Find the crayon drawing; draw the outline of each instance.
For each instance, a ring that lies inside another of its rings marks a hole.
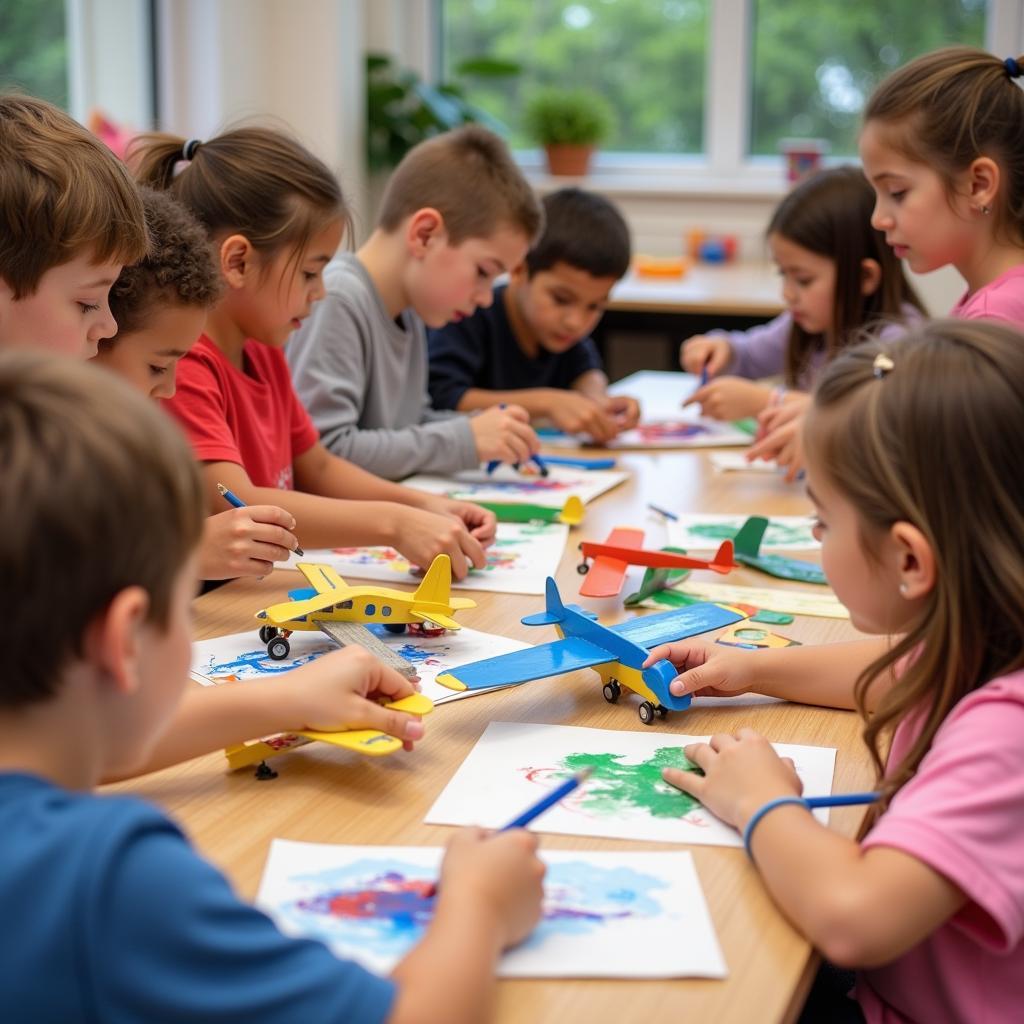
[[[479,570],[473,569],[465,580],[451,583],[453,590],[475,590],[527,594],[543,594],[545,577],[555,575],[564,550],[569,528],[562,523],[498,523],[496,541],[486,551],[487,566]],[[307,550],[302,561],[328,564],[344,577],[386,581],[390,585],[416,585],[415,567],[391,547],[341,547],[332,549]],[[289,564],[294,565],[299,559],[293,555]]]
[[[586,783],[530,825],[535,831],[662,842],[742,846],[739,834],[707,811],[694,798],[671,787],[660,778],[663,767],[671,766],[692,770],[682,748],[705,737],[492,721],[425,817],[426,823],[498,827],[565,778],[588,766],[594,771]],[[831,793],[835,748],[774,744],[776,751],[793,759],[808,796]],[[827,822],[827,812],[815,811],[822,823]]]
[[[750,434],[730,423],[699,416],[695,409],[687,408],[670,419],[641,422],[637,428],[620,434],[606,446],[613,449],[630,448],[660,449],[725,446],[748,446],[752,439]]]
[[[745,515],[711,514],[681,514],[677,521],[670,522],[667,526],[669,544],[691,550],[714,550],[723,540],[733,539],[746,520]],[[813,520],[811,516],[771,516],[761,546],[762,551],[803,551],[820,549],[820,544],[812,535]]]
[[[251,631],[197,642],[193,646],[191,676],[204,685],[216,685],[222,682],[267,677],[284,677],[291,669],[307,663],[338,647],[320,633],[294,632],[291,637],[292,653],[284,661],[275,661],[267,656],[266,645],[261,643],[255,629]],[[497,654],[520,650],[528,646],[520,641],[464,627],[456,632],[449,632],[437,637],[392,634],[379,626],[369,626],[371,630],[389,647],[414,664],[419,675],[422,692],[436,704],[486,691],[454,691],[435,682],[439,673]]]
[[[500,465],[491,475],[482,470],[465,471],[449,478],[425,475],[413,476],[402,482],[406,485],[427,492],[472,501],[521,502],[560,509],[570,495],[576,495],[585,504],[624,481],[628,474],[612,470],[589,470],[552,466],[547,477],[542,477],[531,467],[524,467],[520,473],[508,465]]]
[[[548,867],[541,923],[524,943],[504,956],[497,972],[503,977],[628,977],[725,976],[725,967],[689,853],[574,853],[551,851],[541,854]],[[285,933],[321,939],[338,955],[353,959],[376,971],[387,972],[422,936],[433,915],[435,899],[430,890],[437,877],[442,851],[433,848],[332,846],[274,839],[256,902],[273,916]]]

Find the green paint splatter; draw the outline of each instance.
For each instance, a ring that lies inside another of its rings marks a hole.
[[[810,523],[792,525],[770,521],[761,543],[762,548],[783,545],[794,545],[798,544],[812,549],[815,545]],[[719,542],[728,539],[734,539],[738,531],[735,527],[721,523],[694,523],[687,527],[688,533]]]
[[[681,747],[664,747],[657,749],[651,758],[638,764],[622,764],[623,755],[606,753],[599,754],[577,753],[568,755],[561,761],[559,773],[568,776],[588,767],[592,770],[591,778],[582,789],[579,807],[602,818],[614,816],[629,808],[639,808],[647,811],[654,818],[680,819],[702,805],[695,798],[676,789],[661,779],[662,770],[668,766],[699,773],[698,768],[686,758]]]

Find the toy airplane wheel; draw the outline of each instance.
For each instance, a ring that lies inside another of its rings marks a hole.
[[[577,567],[577,571],[579,575],[585,575],[589,572],[590,568],[589,564],[585,562],[581,562]]]
[[[605,700],[609,703],[616,703],[621,695],[621,685],[615,680],[611,680],[604,684],[602,692]]]
[[[290,651],[290,644],[287,639],[280,637],[275,637],[268,643],[267,648],[268,654],[271,659],[280,661],[286,659]]]
[[[639,705],[638,714],[641,722],[646,725],[651,725],[656,717],[657,710],[654,704],[645,700]]]
[[[276,627],[268,625],[264,625],[259,628],[258,634],[262,643],[267,644],[277,636],[278,632]]]
[[[393,634],[403,634],[406,630],[406,625],[399,623],[390,623],[385,625],[386,631]]]

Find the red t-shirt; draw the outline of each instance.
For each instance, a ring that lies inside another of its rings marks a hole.
[[[249,338],[243,348],[244,371],[237,369],[205,334],[178,363],[176,395],[164,404],[180,423],[200,462],[223,461],[242,465],[254,486],[293,489],[293,462],[319,440],[315,426],[294,392],[288,366],[281,351]]]

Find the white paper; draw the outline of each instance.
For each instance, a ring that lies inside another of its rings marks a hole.
[[[751,472],[775,474],[780,472],[780,468],[776,462],[759,459],[749,462],[743,453],[731,451],[716,452],[709,453],[710,460],[715,470],[719,472]]]
[[[732,539],[749,517],[745,515],[702,513],[678,514],[678,519],[667,523],[667,529],[670,545],[692,550],[714,550],[726,539]],[[812,535],[813,518],[809,515],[797,516],[771,516],[761,546],[761,551],[806,551],[819,550],[821,545]]]
[[[530,938],[503,956],[496,971],[500,977],[725,977],[727,971],[690,853],[543,851],[541,855],[546,864],[544,917]],[[274,839],[255,903],[272,916],[284,933],[320,939],[340,957],[352,959],[381,974],[389,971],[420,939],[433,913],[434,901],[423,890],[437,879],[443,851],[437,848],[326,845]]]
[[[742,847],[740,835],[691,798],[660,780],[662,767],[679,765],[686,744],[707,741],[708,737],[655,731],[633,732],[538,724],[492,722],[424,818],[430,824],[502,826],[573,773],[589,765],[595,771],[589,780],[557,805],[535,820],[530,829],[543,832],[662,842]],[[790,744],[772,744],[778,754],[792,758],[804,785],[804,795],[824,795],[831,792],[836,749]],[[827,808],[813,812],[820,821],[827,823]]]

